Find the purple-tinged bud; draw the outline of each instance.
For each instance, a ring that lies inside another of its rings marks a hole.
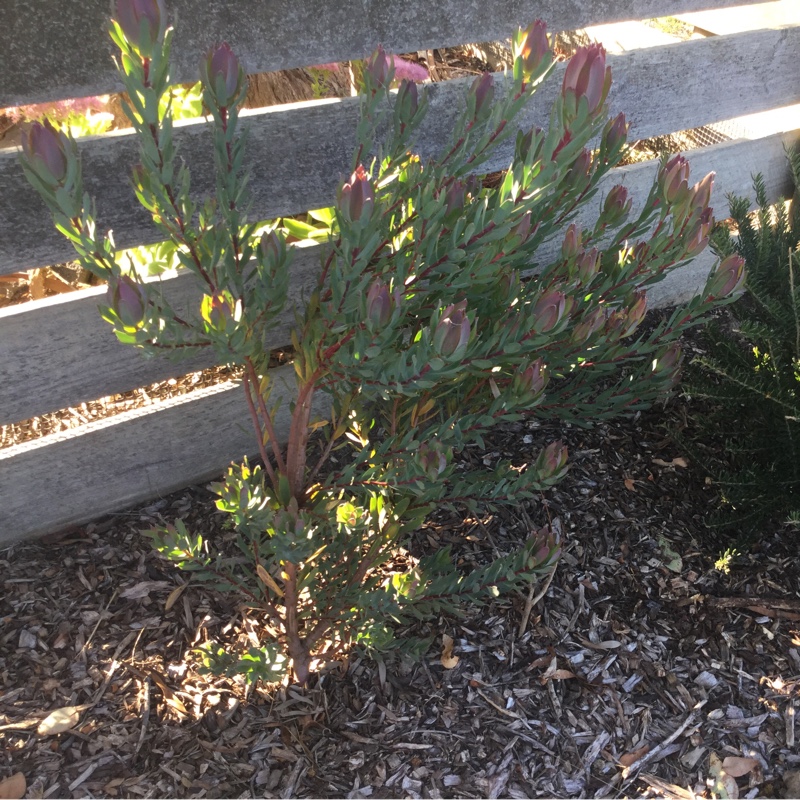
[[[65,134],[54,127],[48,119],[43,123],[35,122],[23,133],[22,144],[23,152],[28,164],[41,180],[53,189],[59,186],[66,177],[68,169],[68,140]]]
[[[461,357],[466,350],[470,334],[470,323],[466,313],[466,299],[450,305],[445,308],[434,332],[433,339],[434,350],[441,356],[454,360]]]
[[[585,285],[588,284],[599,271],[601,255],[597,248],[593,248],[580,254],[576,261],[577,272],[577,276],[580,282]]]
[[[603,149],[607,155],[615,155],[620,150],[627,140],[628,125],[624,114],[620,112],[614,119],[609,121],[604,128],[602,136]]]
[[[653,375],[662,379],[667,383],[669,388],[673,387],[679,379],[681,367],[684,357],[683,351],[679,345],[673,344],[663,350],[654,360],[652,366]]]
[[[455,212],[459,212],[464,208],[467,198],[467,187],[463,182],[456,180],[449,187],[445,195],[445,212],[447,217]]]
[[[550,46],[548,41],[546,24],[538,18],[527,28],[523,32],[519,49],[515,56],[521,59],[522,74],[525,81],[529,81],[539,68],[550,50]]]
[[[632,200],[629,198],[627,189],[621,185],[615,185],[610,191],[605,200],[601,215],[601,219],[606,225],[613,226],[620,225],[627,217],[632,205]]]
[[[573,328],[571,338],[573,343],[580,344],[586,341],[604,325],[606,320],[605,314],[603,308],[597,307],[587,315]]]
[[[575,191],[581,192],[585,190],[589,184],[590,180],[590,174],[592,163],[592,156],[589,150],[584,148],[578,155],[573,162],[565,177],[564,181],[567,187]]]
[[[123,325],[127,328],[138,328],[144,319],[147,302],[145,287],[128,276],[117,277],[113,276],[109,279],[106,297],[108,305],[118,316]]]
[[[691,204],[694,209],[706,209],[709,205],[715,176],[715,172],[710,172],[699,182],[695,184],[692,190],[692,197]]]
[[[367,294],[367,317],[374,325],[382,327],[386,325],[391,318],[392,310],[392,299],[387,286],[380,278],[376,278],[372,284]]]
[[[670,160],[660,169],[658,179],[662,194],[667,203],[670,204],[679,200],[684,193],[688,191],[689,164],[682,155],[677,155]]]
[[[620,338],[624,338],[632,334],[638,327],[644,318],[647,308],[647,300],[645,291],[638,291],[634,293],[634,301],[625,312],[625,319]]]
[[[417,456],[419,464],[424,472],[431,480],[435,480],[447,468],[449,449],[446,454],[440,446],[424,443],[419,447]]]
[[[515,387],[518,392],[537,397],[543,392],[549,381],[549,374],[542,358],[539,358],[522,371],[515,376]]]
[[[401,83],[396,97],[395,106],[395,110],[401,121],[406,122],[410,121],[417,112],[419,105],[419,97],[416,83],[405,78]]]
[[[695,256],[704,250],[708,243],[709,239],[709,235],[714,225],[713,209],[707,207],[703,210],[693,231],[687,235],[687,239],[684,254],[684,258],[690,258]]]
[[[245,74],[236,56],[227,43],[224,42],[210,52],[201,68],[202,76],[206,85],[220,108],[226,108],[236,103],[241,95],[245,79]]]
[[[519,239],[518,246],[525,243],[531,234],[532,230],[531,222],[532,216],[531,211],[527,211],[522,218],[510,231],[510,236]]]
[[[551,290],[540,297],[533,309],[534,322],[532,328],[537,333],[545,333],[555,328],[564,316],[566,309],[566,297],[564,293],[556,290]]]
[[[368,60],[366,66],[366,70],[373,84],[379,88],[383,88],[387,86],[392,62],[381,45],[380,45]]]
[[[162,38],[166,30],[166,16],[162,0],[116,0],[114,7],[114,17],[129,44],[135,48],[143,58],[149,58],[153,55],[155,46]]]
[[[534,464],[533,469],[539,482],[552,484],[558,481],[566,474],[567,470],[568,448],[560,441],[554,441],[541,451]]]
[[[284,255],[285,249],[283,241],[274,230],[264,232],[259,240],[264,263],[276,265],[280,263]]]
[[[210,327],[215,330],[221,332],[225,331],[229,322],[235,320],[236,316],[235,312],[236,304],[230,292],[228,291],[215,292],[213,295],[204,295],[201,304],[201,316]]]
[[[494,86],[493,75],[489,72],[485,72],[474,80],[470,88],[468,97],[474,102],[473,121],[480,122],[488,115],[492,102],[494,94]]]
[[[529,540],[529,546],[531,554],[527,562],[527,568],[531,570],[543,569],[552,565],[561,555],[561,551],[558,535],[552,531],[549,527],[545,526],[536,533],[531,536]]]
[[[359,165],[348,182],[344,184],[341,190],[339,205],[341,211],[346,219],[352,222],[358,222],[363,219],[367,220],[371,217],[374,207],[374,192],[369,177],[364,169],[363,165]]]
[[[572,222],[569,226],[566,231],[564,240],[562,244],[562,255],[565,259],[570,260],[576,258],[580,252],[582,247],[582,235],[576,224]]]
[[[709,278],[705,288],[706,300],[721,299],[741,292],[745,279],[745,259],[734,253],[723,260]]]
[[[565,71],[562,88],[562,93],[565,99],[570,98],[576,105],[583,98],[587,100],[589,114],[593,115],[600,110],[608,94],[611,83],[611,69],[606,67],[606,54],[602,45],[595,43],[588,46],[579,48],[570,60]]]

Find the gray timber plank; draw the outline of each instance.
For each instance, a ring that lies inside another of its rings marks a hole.
[[[617,0],[613,3],[598,3],[593,0],[541,0],[532,5],[516,0],[496,0],[488,4],[480,0],[384,0],[370,4],[352,0],[308,0],[300,5],[290,0],[170,0],[170,20],[176,20],[174,78],[181,82],[197,79],[199,59],[215,44],[226,39],[239,55],[248,72],[270,71],[363,57],[380,43],[390,52],[409,52],[420,49],[507,38],[518,24],[528,24],[534,15],[544,19],[552,31],[577,29],[590,24],[656,17],[738,5],[742,0]],[[0,29],[0,70],[4,77],[0,91],[0,107],[106,93],[121,90],[111,60],[112,48],[107,35],[109,0],[85,0],[79,3],[56,0],[4,0],[3,23]]]
[[[62,408],[77,406],[82,402],[133,389],[214,365],[213,355],[201,354],[189,360],[176,361],[165,357],[145,358],[141,350],[119,342],[98,312],[98,296],[104,295],[104,286],[0,310],[0,425],[15,422]],[[297,248],[291,271],[289,298],[284,312],[271,332],[271,345],[276,348],[288,345],[290,325],[319,273],[319,246]],[[179,314],[198,309],[201,295],[191,274],[185,273],[162,282],[164,294]]]
[[[631,122],[631,137],[642,139],[800,102],[800,26],[683,42],[608,57],[616,75],[611,97],[612,112],[624,111]],[[248,164],[254,196],[253,218],[268,219],[332,204],[337,184],[349,170],[358,110],[356,98],[276,107],[248,114]],[[44,205],[27,185],[13,151],[0,153],[0,234],[0,274],[68,260],[72,255],[71,247],[54,229]],[[137,159],[134,138],[126,133],[82,141],[88,191],[97,198],[100,229],[113,228],[118,245],[126,247],[154,241],[158,237],[146,214],[137,206],[126,176]],[[466,80],[456,80],[430,85],[431,110],[418,139],[418,149],[423,156],[435,153],[444,142],[461,107]],[[205,123],[184,125],[176,135],[179,148],[192,171],[194,190],[201,196],[212,189],[212,157]],[[546,125],[551,102],[561,83],[556,75],[531,102],[520,120],[521,126]],[[485,168],[502,169],[510,157],[510,144]]]
[[[0,451],[0,545],[57,531],[168,493],[221,475],[228,464],[258,451],[241,385],[227,383],[142,409],[124,413],[84,427]],[[289,399],[294,390],[292,366],[276,369],[275,400],[281,395]],[[275,424],[282,440],[288,432],[288,402],[283,403]]]
[[[0,425],[138,387],[208,365],[206,361],[188,364],[162,358],[144,359],[137,349],[119,343],[96,311],[96,295],[103,290],[90,290],[83,293],[0,310]],[[728,211],[724,196],[730,192],[752,197],[751,174],[762,171],[770,198],[775,199],[792,191],[783,146],[800,142],[800,132],[789,134],[778,134],[761,140],[726,143],[688,153],[694,181],[713,169],[717,172],[713,201],[720,217]],[[292,272],[290,310],[272,333],[272,346],[286,345],[294,311],[312,285],[323,246],[299,248]],[[584,226],[592,225],[607,188],[616,183],[626,184],[636,202],[642,203],[656,174],[655,161],[622,167],[607,176],[600,191],[576,220]],[[713,261],[708,255],[670,275],[669,280],[651,290],[652,303],[665,306],[686,299],[698,288]],[[176,308],[196,307],[199,295],[189,274],[163,282],[165,295]],[[561,242],[545,243],[536,257],[540,264],[550,259]]]

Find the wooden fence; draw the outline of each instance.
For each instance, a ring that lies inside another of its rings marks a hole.
[[[52,532],[220,474],[228,463],[254,451],[243,394],[237,384],[225,384],[0,450],[0,544]],[[524,4],[514,0],[390,0],[372,4],[308,0],[299,6],[289,0],[171,0],[178,21],[175,49],[176,79],[193,80],[200,55],[217,40],[227,39],[250,73],[364,57],[380,42],[392,53],[505,38],[516,25],[542,17],[551,31],[578,29],[588,25],[730,7],[737,0],[618,0],[600,4],[587,0],[540,0]],[[800,25],[684,41],[608,57],[615,77],[610,100],[612,112],[625,111],[633,140],[662,135],[800,102]],[[178,364],[165,360],[144,360],[138,351],[119,344],[97,312],[97,298],[105,289],[94,288],[0,310],[0,426],[210,366],[208,361]],[[254,197],[253,218],[272,218],[331,204],[336,184],[348,170],[357,117],[356,100],[316,101],[247,112],[249,166]],[[69,4],[45,0],[33,5],[12,2],[11,22],[0,29],[1,66],[0,107],[120,90],[105,34],[108,0]],[[48,212],[23,179],[15,151],[0,151],[0,275],[71,259],[72,249],[53,229]],[[87,189],[97,197],[100,226],[113,229],[118,245],[126,247],[155,241],[157,234],[135,200],[126,177],[137,156],[134,137],[123,132],[81,141]],[[783,146],[799,139],[798,132],[727,142],[688,153],[694,176],[717,171],[714,205],[724,209],[726,192],[748,193],[753,172],[762,171],[772,198],[789,189]],[[419,141],[422,153],[435,152],[450,128],[468,80],[455,80],[430,86],[431,108]],[[195,190],[210,189],[212,154],[206,124],[182,124],[175,139],[191,170]],[[299,302],[319,266],[319,246],[300,248],[293,264],[291,296]],[[608,180],[627,184],[634,198],[644,199],[657,167],[651,162],[619,168]],[[655,297],[662,304],[683,298],[710,264],[706,257]],[[549,106],[560,82],[557,76],[533,99],[522,123],[546,125]],[[164,281],[164,291],[176,308],[195,304],[199,300],[186,275]],[[287,345],[291,311],[274,331],[274,347]],[[503,168],[511,152],[501,153],[490,168]],[[289,367],[283,391],[289,394],[292,374]]]

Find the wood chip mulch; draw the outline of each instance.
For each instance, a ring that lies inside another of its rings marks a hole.
[[[669,436],[692,408],[688,400],[679,398],[632,421],[602,423],[589,430],[533,422],[507,427],[470,458],[529,460],[545,442],[562,436],[570,448],[571,470],[566,480],[534,502],[469,519],[444,513],[432,517],[410,546],[411,552],[451,544],[463,568],[516,548],[531,528],[548,522],[560,528],[566,550],[543,598],[526,610],[527,596],[506,596],[483,608],[467,608],[464,618],[440,617],[416,632],[435,636],[433,646],[419,664],[398,659],[381,664],[357,656],[321,676],[311,688],[255,686],[199,675],[194,647],[210,638],[231,644],[258,641],[259,620],[245,617],[235,597],[224,597],[194,585],[155,554],[140,530],[179,516],[221,548],[230,545],[231,535],[205,487],[195,487],[43,542],[22,544],[0,553],[0,797],[36,797],[668,797],[717,796],[796,797],[799,768],[795,716],[800,700],[800,570],[797,533],[774,526],[747,555],[732,559],[727,575],[713,566],[720,549],[710,544],[704,522],[717,498],[702,464],[691,463]]]

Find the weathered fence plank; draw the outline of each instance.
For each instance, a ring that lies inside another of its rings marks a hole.
[[[253,433],[242,388],[239,384],[225,383],[149,407],[128,412],[71,431],[0,450],[0,545],[76,525],[131,505],[219,475],[229,463],[257,452],[257,441]],[[276,369],[273,399],[288,398],[293,388],[293,367]],[[279,437],[285,437],[288,430],[288,402],[283,403],[275,421]]]
[[[610,105],[630,118],[633,138],[644,138],[699,126],[800,101],[800,26],[684,42],[608,57],[616,76]],[[270,108],[247,115],[249,130],[248,161],[252,174],[254,218],[272,218],[330,204],[338,181],[349,171],[358,108],[355,98]],[[14,153],[1,153],[0,162],[0,262],[0,274],[68,260],[73,255],[70,245],[55,231],[42,202],[26,184]],[[157,235],[145,213],[138,206],[125,177],[138,156],[132,135],[120,134],[82,142],[88,190],[97,197],[100,229],[112,228],[120,247],[156,241]],[[434,153],[446,140],[462,103],[466,80],[455,80],[430,86],[431,109],[418,141],[421,154]],[[192,172],[195,190],[201,194],[212,189],[212,152],[205,123],[184,125],[175,138]],[[520,121],[523,126],[547,124],[549,108],[560,81],[555,77],[536,95]],[[485,168],[502,169],[510,156],[510,144]]]
[[[552,31],[570,30],[590,24],[654,17],[739,5],[742,0],[622,0],[599,4],[590,0],[541,0],[530,6],[515,0],[438,0],[385,0],[368,4],[355,0],[308,0],[300,5],[290,0],[205,0],[170,0],[171,19],[177,18],[174,75],[177,81],[195,80],[199,59],[212,45],[226,39],[241,58],[248,72],[268,71],[364,57],[380,43],[391,52],[408,52],[420,49],[507,38],[516,25],[530,23],[532,14],[545,20]],[[0,35],[0,73],[4,74],[0,94],[0,107],[99,94],[122,89],[111,63],[111,47],[106,33],[109,0],[90,0],[67,4],[59,0],[5,0]],[[56,59],[52,58],[54,42],[64,43]]]
[[[29,306],[14,306],[0,311],[0,340],[4,354],[0,362],[0,425],[130,389],[209,365],[208,359],[176,363],[165,358],[143,359],[141,352],[119,343],[96,311],[97,296],[103,289],[92,289],[73,297],[68,295]],[[730,192],[751,196],[751,174],[762,171],[770,198],[777,199],[791,190],[783,146],[800,142],[800,131],[759,140],[726,143],[688,153],[695,179],[714,169],[717,173],[713,202],[720,217],[726,213],[725,195]],[[299,247],[292,271],[289,309],[272,333],[271,344],[275,347],[287,345],[294,311],[313,284],[323,246]],[[656,302],[663,305],[690,297],[714,260],[707,257],[684,269],[665,286],[655,286],[652,295]],[[650,162],[619,168],[604,178],[603,187],[624,182],[639,205],[644,200],[655,176],[656,163]],[[164,295],[177,310],[196,307],[200,300],[191,275],[185,274],[163,282]],[[602,188],[576,219],[583,226],[592,225],[607,188]],[[561,242],[545,243],[536,256],[541,264],[552,258]]]

